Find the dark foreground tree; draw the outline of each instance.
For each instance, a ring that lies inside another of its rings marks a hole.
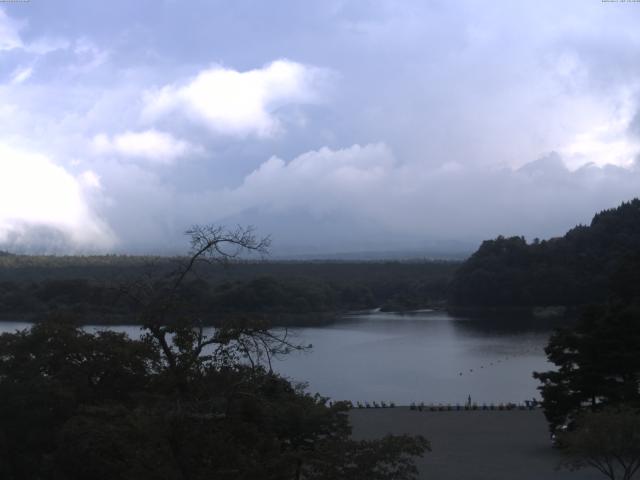
[[[26,331],[0,335],[0,478],[11,480],[50,479],[144,480],[257,479],[412,479],[418,474],[412,460],[430,447],[423,437],[392,436],[376,441],[352,441],[346,403],[328,404],[327,399],[309,394],[271,371],[271,358],[302,347],[292,342],[285,331],[272,331],[267,325],[240,318],[208,332],[192,314],[181,288],[185,279],[196,273],[199,261],[218,261],[238,254],[243,249],[263,251],[268,243],[255,238],[248,229],[229,232],[213,228],[198,228],[191,231],[193,251],[187,263],[167,278],[145,280],[129,287],[128,293],[139,302],[144,331],[139,341],[114,332],[87,333],[66,316],[54,316]]]
[[[598,412],[587,412],[579,417],[574,430],[560,435],[559,440],[564,447],[568,458],[562,465],[573,470],[588,467],[594,468],[611,480],[631,480],[640,467],[640,416],[638,410],[624,407],[616,408],[610,407]]]
[[[606,406],[619,404],[640,405],[640,393],[638,389],[640,374],[640,311],[639,307],[613,303],[606,307],[594,307],[586,311],[574,328],[558,330],[551,338],[545,350],[550,361],[557,366],[557,370],[533,374],[543,383],[540,388],[543,398],[543,407],[552,431],[558,426],[575,417],[584,409],[593,410]]]

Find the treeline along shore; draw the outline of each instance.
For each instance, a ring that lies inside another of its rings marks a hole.
[[[432,260],[392,261],[234,261],[224,265],[204,263],[197,268],[197,276],[182,285],[180,293],[191,314],[212,325],[231,317],[246,316],[257,317],[273,325],[301,326],[327,324],[346,312],[379,308],[384,311],[405,311],[428,308],[447,308],[453,315],[498,317],[571,318],[577,316],[585,305],[605,302],[611,290],[637,280],[640,261],[640,200],[636,199],[596,214],[589,225],[578,225],[563,236],[546,240],[499,236],[485,242],[465,262]],[[185,258],[180,257],[104,256],[27,256],[0,252],[0,320],[37,320],[40,315],[55,310],[71,312],[84,322],[96,324],[124,324],[137,322],[135,300],[130,292],[142,281],[161,287]]]
[[[381,308],[390,312],[445,306],[448,286],[460,262],[415,260],[406,261],[234,261],[223,265],[203,263],[197,267],[197,276],[181,286],[180,294],[190,312],[208,324],[214,325],[230,317],[249,316],[280,326],[322,325],[331,322],[344,312]],[[132,293],[143,281],[160,287],[179,266],[184,258],[124,256],[35,256],[5,254],[0,257],[0,320],[37,320],[40,315],[53,310],[71,312],[83,322],[95,324],[123,324],[136,323],[136,299]]]

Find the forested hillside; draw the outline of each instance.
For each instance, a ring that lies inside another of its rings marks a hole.
[[[184,284],[181,292],[192,313],[208,323],[214,323],[222,318],[248,314],[257,315],[279,324],[300,324],[326,322],[339,312],[380,307],[389,310],[402,310],[442,304],[446,298],[447,287],[459,263],[422,261],[408,262],[301,262],[235,261],[226,265],[202,263],[197,266],[197,276]],[[4,255],[0,259],[0,318],[16,320],[22,318],[31,319],[52,310],[60,309],[72,312],[88,322],[135,322],[135,300],[130,294],[133,287],[141,281],[162,285],[180,263],[181,258],[109,256],[87,257],[46,257]]]
[[[458,269],[450,286],[449,295],[450,304],[457,306],[491,307],[496,306],[521,307],[558,305],[574,306],[605,301],[609,294],[611,281],[630,259],[640,252],[640,200],[634,199],[615,208],[603,211],[595,215],[588,226],[579,225],[568,232],[562,237],[528,243],[523,237],[499,238],[483,242],[479,249]]]

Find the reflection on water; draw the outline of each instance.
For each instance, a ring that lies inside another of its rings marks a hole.
[[[443,312],[418,312],[403,314],[377,312],[346,316],[339,322],[325,327],[299,328],[288,331],[301,344],[313,344],[311,352],[291,354],[274,363],[274,369],[294,380],[308,382],[310,391],[334,398],[356,401],[393,401],[400,405],[413,402],[438,403],[465,403],[469,395],[476,403],[517,402],[539,396],[531,372],[550,369],[543,351],[553,326],[538,321],[471,319],[454,318]],[[0,331],[12,331],[29,327],[28,323],[0,322]],[[138,338],[141,329],[135,326],[110,327]],[[86,328],[92,332],[104,328],[91,326]]]

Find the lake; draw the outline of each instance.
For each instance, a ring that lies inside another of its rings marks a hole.
[[[345,316],[340,321],[328,326],[290,329],[298,343],[314,345],[310,352],[296,352],[274,362],[274,369],[296,381],[307,381],[311,392],[318,392],[335,400],[346,400],[366,402],[383,401],[406,405],[412,402],[465,404],[469,395],[475,403],[519,402],[539,396],[536,389],[538,382],[532,378],[532,372],[551,369],[543,352],[552,328],[541,323],[512,318],[497,320],[455,318],[442,311],[424,311],[401,314],[377,312]],[[27,328],[28,323],[0,323],[0,331],[13,331],[18,328]],[[134,326],[112,327],[136,337],[141,332]],[[92,330],[104,327],[87,327]]]

